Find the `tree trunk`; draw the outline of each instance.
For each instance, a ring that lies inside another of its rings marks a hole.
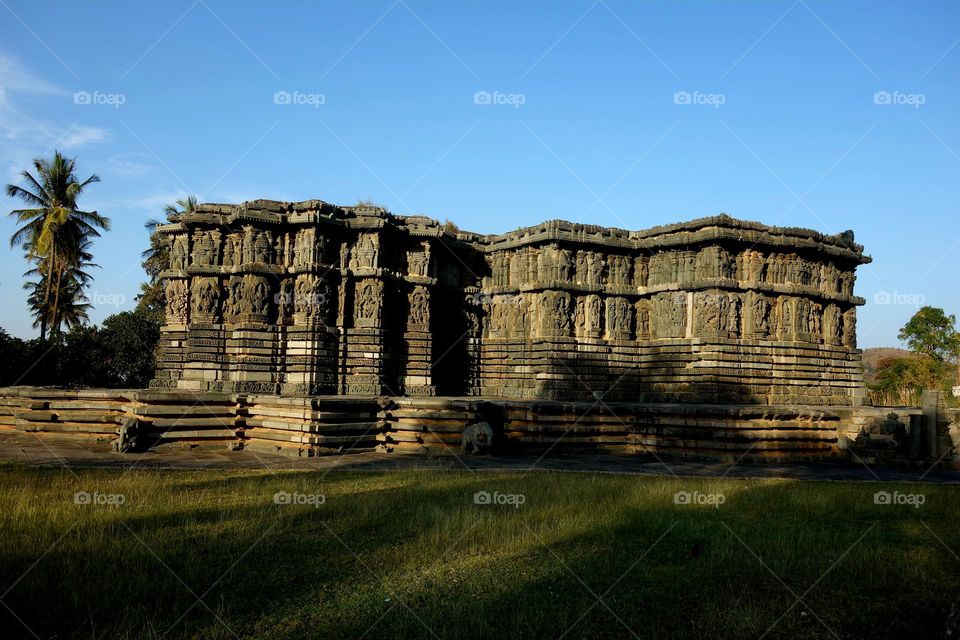
[[[57,269],[57,280],[54,289],[54,301],[52,310],[51,327],[51,336],[55,333],[59,334],[60,330],[58,316],[61,284],[62,280],[63,270],[60,268]]]
[[[56,246],[51,248],[51,255],[47,257],[46,279],[44,301],[41,318],[41,341],[45,341],[49,322],[50,298],[51,290],[53,279],[53,268],[56,258]],[[43,277],[43,269],[41,268],[40,272]]]

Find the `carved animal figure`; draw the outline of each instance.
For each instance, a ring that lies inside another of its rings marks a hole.
[[[124,453],[136,450],[140,443],[139,422],[136,418],[130,417],[124,417],[121,421],[120,426],[117,431],[118,438],[113,443],[113,451],[120,453]]]
[[[494,433],[492,427],[486,422],[481,421],[473,424],[464,429],[461,449],[463,453],[469,453],[473,454],[490,452],[489,451],[493,444]]]

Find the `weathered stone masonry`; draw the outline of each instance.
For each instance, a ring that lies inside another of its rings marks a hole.
[[[237,205],[205,204],[159,228],[170,247],[170,268],[164,272],[168,304],[154,388],[289,395],[435,395],[495,398],[659,402],[793,404],[851,406],[859,403],[863,388],[860,353],[856,348],[856,307],[864,302],[853,293],[856,266],[870,261],[849,232],[831,237],[804,229],[771,227],[722,215],[638,232],[555,221],[498,235],[478,235],[421,216],[398,217],[376,207],[342,207],[315,200],[295,204],[260,200]]]

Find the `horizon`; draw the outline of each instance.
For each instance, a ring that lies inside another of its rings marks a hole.
[[[80,179],[97,172],[104,181],[87,189],[79,205],[110,217],[114,228],[95,242],[91,323],[132,307],[144,275],[139,254],[149,244],[145,221],[163,218],[163,206],[191,194],[202,202],[301,201],[315,197],[347,206],[362,199],[377,202],[396,215],[425,215],[479,233],[502,233],[556,219],[635,231],[717,215],[834,235],[850,228],[874,263],[859,268],[855,293],[868,301],[859,311],[859,347],[901,347],[898,331],[923,304],[958,313],[955,277],[960,270],[960,125],[957,121],[960,6],[947,2],[924,3],[922,12],[907,4],[795,2],[633,5],[603,0],[542,5],[467,3],[455,6],[399,0],[344,6],[266,6],[199,0],[136,7],[117,2],[51,5],[3,1],[0,54],[0,161],[4,183],[22,184],[17,174],[57,148],[76,160]],[[17,337],[35,338],[20,275],[29,268],[19,247],[2,251],[0,326]],[[14,222],[4,214],[0,232],[9,239]],[[4,213],[22,204],[0,196]]]

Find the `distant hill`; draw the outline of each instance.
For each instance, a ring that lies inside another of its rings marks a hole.
[[[885,359],[909,357],[912,353],[907,350],[899,348],[869,348],[863,350],[863,361],[865,372],[865,376],[868,383],[873,381],[879,363]]]

